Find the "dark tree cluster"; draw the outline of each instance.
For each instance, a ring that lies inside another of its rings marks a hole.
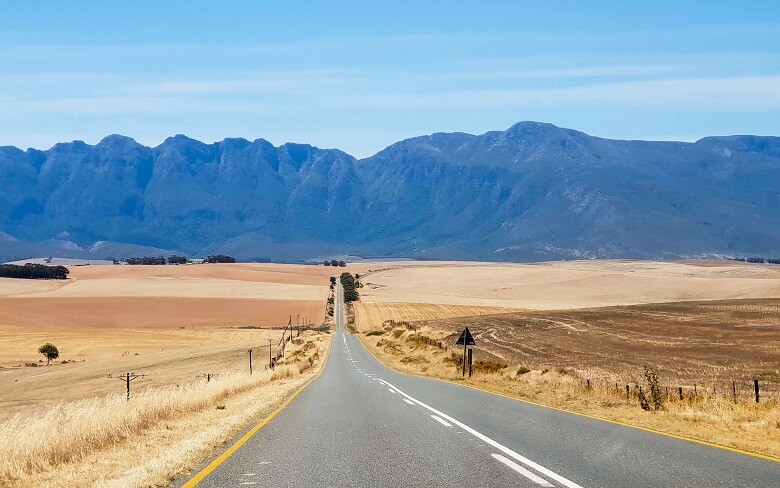
[[[353,302],[359,300],[359,294],[357,288],[360,286],[358,281],[356,281],[353,275],[346,272],[341,274],[340,279],[342,285],[344,289],[344,302]]]
[[[168,264],[176,265],[179,264],[186,264],[188,260],[186,259],[188,258],[181,256],[173,255],[168,258]]]
[[[128,265],[166,265],[167,261],[165,257],[161,256],[157,257],[144,256],[146,257],[138,257],[128,258],[124,260]]]
[[[218,254],[216,255],[207,256],[206,261],[208,263],[236,263],[236,259],[233,257],[225,255]]]
[[[327,260],[322,263],[326,266],[341,267],[346,267],[346,263],[342,260],[338,260],[332,259],[331,260]]]
[[[22,266],[18,265],[9,265],[11,264],[0,265],[0,277],[30,279],[67,279],[70,270],[63,266],[49,266],[29,263]]]

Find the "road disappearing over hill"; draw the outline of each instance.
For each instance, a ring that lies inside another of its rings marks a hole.
[[[207,468],[199,487],[264,486],[329,486],[380,487],[415,486],[626,487],[688,486],[692,487],[779,486],[780,463],[517,401],[450,383],[397,373],[380,364],[363,346],[358,337],[345,333],[341,285],[337,290],[336,331],[322,375],[230,457],[216,467]]]

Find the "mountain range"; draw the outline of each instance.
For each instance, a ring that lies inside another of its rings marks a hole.
[[[610,140],[544,123],[522,121],[506,130],[482,134],[440,133],[400,141],[370,157],[359,160],[342,151],[289,143],[276,147],[265,140],[226,139],[209,145],[178,134],[152,149],[124,136],[110,135],[93,146],[80,141],[60,143],[47,150],[0,147],[0,261],[39,256],[110,258],[177,253],[193,256],[221,253],[247,260],[297,261],[346,256],[525,261],[581,258],[674,258],[720,256],[780,256],[780,137],[744,136],[707,137],[693,143]]]

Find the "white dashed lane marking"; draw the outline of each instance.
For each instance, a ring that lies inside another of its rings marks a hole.
[[[452,424],[451,424],[439,417],[435,415],[430,415],[433,419],[445,426],[451,428],[452,426]]]
[[[412,397],[386,381],[380,379],[380,381],[390,389],[401,395],[407,399],[433,413],[432,417],[436,418],[437,421],[455,425],[506,455],[522,464],[568,488],[582,488],[581,486],[539,464],[521,455],[509,448],[497,442],[467,425],[420,401]],[[525,469],[545,483],[550,486],[549,482]],[[519,473],[514,467],[506,463],[500,459],[495,458]],[[513,462],[512,464],[523,469],[521,466]],[[509,461],[508,457],[500,456],[505,460]]]
[[[555,487],[551,483],[533,473],[514,462],[499,454],[492,453],[492,457],[496,459],[510,468],[534,482],[542,486],[547,487]]]

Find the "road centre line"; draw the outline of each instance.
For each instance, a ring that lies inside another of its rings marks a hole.
[[[481,440],[506,454],[517,461],[554,480],[569,488],[583,488],[583,487],[523,456],[459,421],[410,396],[393,385],[384,380],[378,380],[380,381],[400,394],[444,419],[468,432]]]
[[[435,415],[430,415],[433,419],[445,426],[451,428],[453,427],[452,424],[451,424],[439,417]]]
[[[411,401],[405,398],[403,400],[410,405],[414,405],[414,402]]]
[[[496,459],[510,468],[534,482],[542,486],[547,487],[555,487],[551,484],[549,482],[503,456],[499,454],[493,453],[492,457]]]

